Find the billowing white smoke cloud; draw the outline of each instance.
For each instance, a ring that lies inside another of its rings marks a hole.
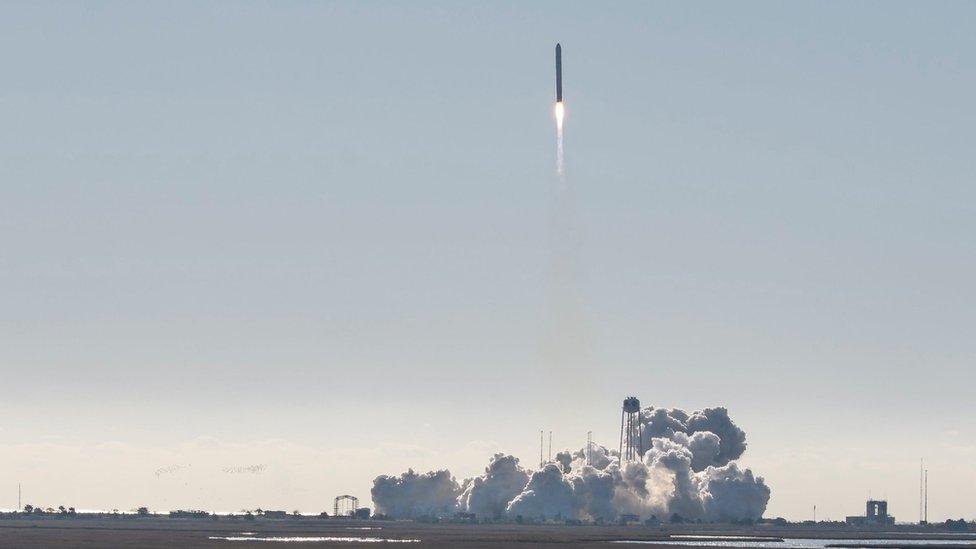
[[[746,450],[745,433],[731,421],[726,408],[720,407],[716,408],[707,408],[692,414],[687,423],[687,434],[695,434],[701,432],[708,432],[717,435],[720,440],[720,450],[714,461],[716,465],[723,465],[732,460],[738,459]]]
[[[702,493],[706,520],[713,521],[727,521],[738,520],[745,517],[759,518],[765,510],[770,494],[770,490],[761,479],[756,479],[750,469],[741,470],[734,461],[722,467],[709,467],[704,472],[707,479]]]
[[[688,448],[692,453],[691,468],[695,471],[700,471],[718,462],[721,451],[721,445],[720,438],[716,434],[706,431],[699,431],[690,436],[684,433],[678,432],[673,435],[672,440]]]
[[[399,518],[414,518],[430,516],[444,516],[453,513],[456,509],[460,488],[447,469],[418,475],[411,469],[397,477],[382,475],[374,479],[371,494],[376,512]]]
[[[513,456],[500,453],[493,456],[483,475],[466,481],[463,491],[458,501],[459,510],[475,514],[481,517],[496,519],[503,517],[510,502],[522,492],[529,480],[529,474],[519,464],[519,459]]]
[[[666,438],[678,440],[695,452],[693,469],[698,472],[711,465],[721,466],[740,457],[746,449],[745,433],[731,421],[726,408],[721,407],[709,408],[689,414],[682,410],[649,407],[641,411],[642,435],[642,445],[645,449],[651,447],[651,440],[655,438]]]
[[[613,498],[617,481],[612,473],[590,466],[584,465],[577,473],[569,476],[574,488],[574,493],[581,518],[610,521],[616,518],[617,511],[613,503]]]
[[[559,466],[561,471],[565,472],[569,472],[572,467],[572,463],[574,460],[574,454],[567,450],[558,452],[556,456],[555,461]]]
[[[587,451],[585,447],[575,452],[565,451],[559,452],[556,458],[556,462],[560,464],[564,472],[568,472],[573,469],[580,469],[586,462]],[[598,469],[605,469],[611,462],[616,453],[601,445],[593,443],[590,449],[590,455],[591,465]]]
[[[668,512],[677,514],[683,517],[701,518],[703,514],[703,506],[697,489],[699,481],[698,477],[693,474],[692,464],[694,456],[690,448],[672,440],[662,439],[652,439],[653,446],[645,455],[645,465],[650,469],[662,469],[671,472],[671,483],[673,490],[668,506]]]
[[[459,488],[446,470],[419,476],[411,470],[399,477],[380,476],[374,481],[373,498],[379,512],[405,518],[429,515],[445,515],[457,510],[475,513],[481,519],[520,518],[527,520],[579,519],[610,522],[624,513],[667,520],[676,515],[688,520],[727,521],[755,520],[763,516],[771,491],[750,469],[741,469],[735,461],[745,452],[745,433],[732,422],[725,408],[710,408],[688,414],[682,410],[645,408],[641,413],[643,455],[641,461],[620,462],[618,452],[596,444],[590,448],[588,465],[586,448],[558,453],[554,462],[530,474],[511,455],[495,454],[483,475],[466,481]]]
[[[528,519],[544,519],[575,518],[577,509],[576,495],[574,491],[574,486],[562,472],[556,464],[551,463],[544,466],[541,470],[534,472],[525,488],[508,505],[507,512],[510,517],[522,517]]]

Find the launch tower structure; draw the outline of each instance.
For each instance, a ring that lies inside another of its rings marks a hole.
[[[357,497],[348,494],[337,496],[334,501],[334,517],[352,516],[359,507],[359,501]]]

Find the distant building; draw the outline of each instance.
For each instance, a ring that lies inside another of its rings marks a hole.
[[[633,514],[622,514],[619,518],[619,524],[626,525],[632,523],[640,523],[640,516]]]
[[[285,511],[264,511],[263,514],[264,518],[275,519],[283,519],[288,518],[288,513]]]
[[[477,522],[477,518],[476,514],[472,513],[462,512],[456,512],[450,522],[455,523],[469,523],[473,524]]]
[[[864,516],[850,516],[846,517],[846,523],[850,525],[893,525],[895,521],[894,517],[888,514],[887,501],[883,500],[872,500],[866,501],[866,512]]]
[[[169,518],[206,518],[210,516],[209,512],[198,510],[177,510],[169,512]]]
[[[353,518],[360,519],[369,519],[371,512],[370,508],[366,507],[361,508],[357,508],[353,513]]]

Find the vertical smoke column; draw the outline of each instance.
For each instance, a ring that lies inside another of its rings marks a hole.
[[[581,390],[578,386],[569,381],[577,378],[573,375],[586,371],[589,355],[589,339],[583,312],[581,285],[581,267],[582,227],[575,203],[574,190],[565,174],[563,149],[564,107],[562,92],[562,54],[561,45],[557,44],[555,49],[556,93],[554,109],[557,133],[556,181],[552,217],[551,299],[552,329],[547,347],[547,361],[556,374],[555,379],[566,380],[565,394]]]

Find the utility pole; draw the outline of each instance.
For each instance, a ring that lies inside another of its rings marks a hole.
[[[813,505],[813,521],[815,525],[816,523],[816,505]]]
[[[22,496],[21,489],[21,485],[22,484],[18,483],[18,505],[17,510],[18,512],[22,510],[23,509],[21,503],[21,494]]]

